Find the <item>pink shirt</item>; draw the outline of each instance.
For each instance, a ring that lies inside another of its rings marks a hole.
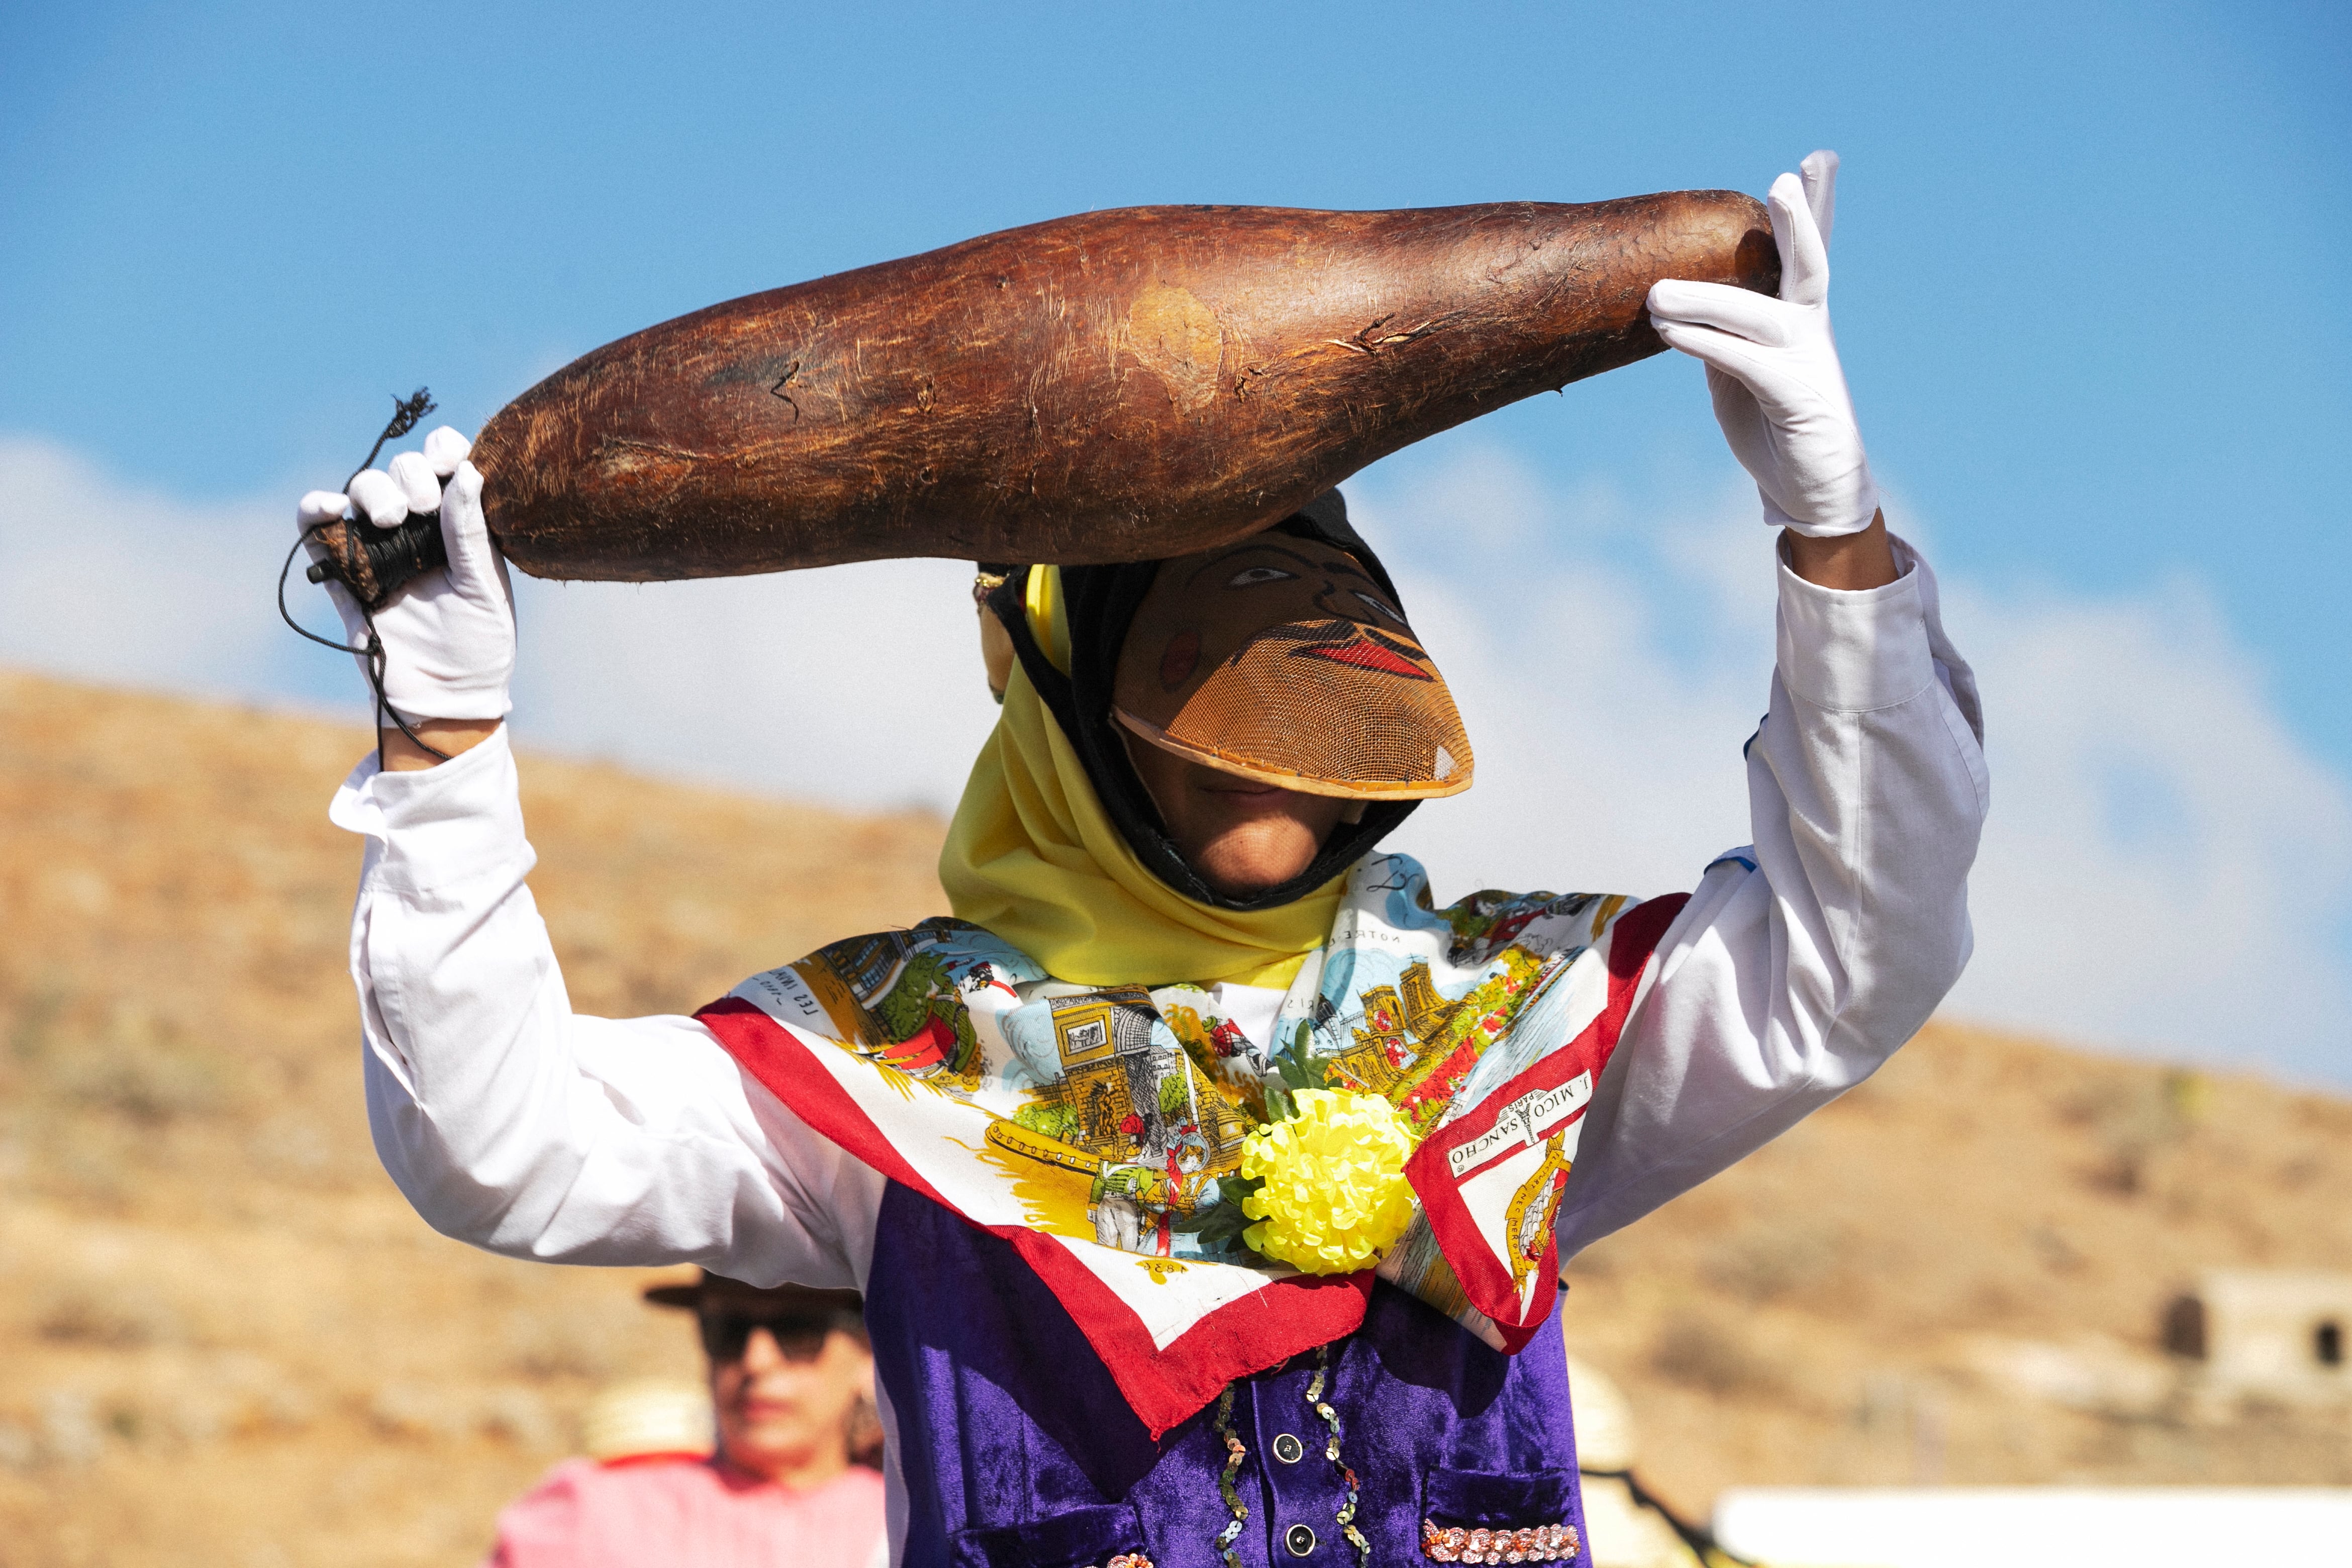
[[[880,1560],[885,1521],[884,1480],[877,1471],[858,1466],[814,1489],[794,1491],[715,1464],[688,1459],[606,1467],[584,1458],[562,1463],[530,1492],[499,1512],[498,1542],[484,1568],[662,1568],[668,1564],[721,1568],[860,1568]]]

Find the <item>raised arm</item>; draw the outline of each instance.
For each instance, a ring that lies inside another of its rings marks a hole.
[[[1989,799],[1974,676],[1942,631],[1934,575],[1911,548],[1887,533],[1828,325],[1826,251],[1837,162],[1819,153],[1774,185],[1769,205],[1783,261],[1783,299],[1726,299],[1707,284],[1660,283],[1651,307],[1666,341],[1705,361],[1718,422],[1761,491],[1766,520],[1781,527],[1776,665],[1767,718],[1746,746],[1754,843],[1717,859],[1661,944],[1655,973],[1601,1084],[1559,1222],[1563,1258],[1721,1171],[1870,1074],[1924,1023],[1959,975],[1971,950],[1966,889]]]
[[[347,780],[331,810],[336,823],[368,838],[350,953],[362,1008],[370,1124],[384,1167],[424,1218],[442,1232],[509,1256],[599,1265],[694,1261],[757,1284],[789,1279],[823,1287],[862,1284],[879,1180],[807,1129],[740,1070],[704,1027],[684,1016],[612,1020],[576,1016],[525,879],[536,858],[524,833],[504,719],[515,632],[505,575],[481,521],[480,482],[456,432],[436,431],[425,449],[353,479],[347,503],[382,527],[439,508],[450,565],[419,579],[374,617],[383,649],[383,695],[416,741],[385,720],[383,772],[371,756]],[[315,491],[301,503],[304,526],[344,511],[345,495]],[[333,588],[353,644],[367,629],[352,602]]]

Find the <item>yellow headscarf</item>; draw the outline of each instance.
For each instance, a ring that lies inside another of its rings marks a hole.
[[[1344,876],[1287,904],[1252,912],[1219,909],[1182,897],[1143,867],[1105,812],[1075,750],[1016,661],[1006,689],[1000,721],[975,763],[948,834],[938,869],[954,915],[985,928],[1037,961],[1055,978],[1089,985],[1200,981],[1286,987],[1335,921]],[[1058,668],[1069,665],[1068,635],[1058,568],[1037,567],[1028,573],[1028,617],[1034,640]]]

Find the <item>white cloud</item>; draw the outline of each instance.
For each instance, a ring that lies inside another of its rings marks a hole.
[[[2194,585],[2107,600],[1946,580],[1947,622],[1986,691],[1995,811],[1972,889],[1979,951],[1951,1010],[2035,1032],[2347,1080],[2352,998],[2352,790],[2288,731],[2251,659]],[[1687,885],[1708,858],[1749,837],[1739,749],[1765,704],[1770,647],[1770,542],[1744,492],[1685,515],[1643,516],[1604,481],[1561,493],[1497,453],[1470,447],[1452,461],[1351,486],[1355,510],[1394,563],[1418,625],[1448,670],[1477,750],[1477,788],[1423,808],[1397,841],[1429,861],[1442,892],[1485,885],[1652,892]],[[982,689],[963,565],[902,561],[763,578],[642,586],[520,583],[524,646],[517,727],[540,744],[772,793],[852,805],[950,806],[994,712]],[[291,500],[197,507],[128,488],[54,444],[0,439],[0,659],[96,679],[250,698],[358,700],[354,676],[280,628],[268,598]]]
[[[1976,1016],[2094,1040],[2158,1042],[2188,1053],[2268,1061],[2308,1077],[2352,1078],[2352,984],[2343,933],[2352,905],[2352,790],[2289,732],[2254,667],[2201,592],[2182,584],[2155,595],[2095,601],[2043,594],[1997,597],[1980,589],[1954,593],[1947,608],[1957,637],[1966,635],[1987,696],[1996,811],[1976,888],[1979,955],[1951,1005]]]
[[[913,559],[757,577],[656,584],[546,584],[516,577],[524,651],[516,690],[518,733],[561,748],[803,799],[950,812],[997,711],[985,689],[968,563]]]
[[[278,622],[269,597],[279,559],[292,536],[290,498],[274,524],[267,510],[251,504],[195,505],[120,483],[73,451],[39,439],[0,437],[0,658],[79,677],[233,696],[276,689],[276,644],[296,640]]]
[[[2191,584],[2115,599],[1993,590],[1944,581],[1947,629],[1980,676],[1994,806],[1971,888],[1977,955],[1947,1007],[1958,1016],[2090,1043],[2269,1067],[2309,1079],[2352,1079],[2352,786],[2297,741],[2210,599]],[[1771,633],[1770,539],[1744,489],[1706,516],[1660,517],[1638,531],[1605,489],[1548,497],[1503,455],[1475,452],[1402,486],[1359,485],[1367,532],[1406,563],[1401,587],[1460,700],[1478,758],[1478,785],[1463,797],[1426,805],[1397,839],[1428,861],[1442,892],[1489,885],[1651,892],[1688,885],[1707,858],[1749,837],[1738,751],[1766,703]],[[1414,542],[1460,540],[1467,527],[1487,537],[1449,557]],[[1497,572],[1496,542],[1517,552]]]

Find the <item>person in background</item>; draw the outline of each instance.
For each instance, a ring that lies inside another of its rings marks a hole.
[[[706,1355],[718,1441],[708,1458],[677,1451],[568,1461],[499,1514],[498,1538],[485,1568],[775,1568],[802,1564],[857,1568],[880,1560],[885,1550],[884,1482],[877,1468],[880,1434],[872,1405],[873,1362],[856,1292],[786,1286],[764,1290],[706,1272],[697,1283],[649,1289],[648,1301],[695,1310]]]

